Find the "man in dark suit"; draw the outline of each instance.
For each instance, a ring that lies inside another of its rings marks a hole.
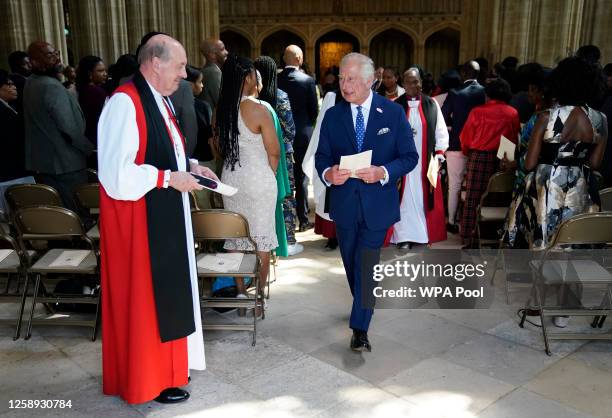
[[[389,227],[400,220],[399,195],[395,182],[414,168],[418,160],[411,129],[401,107],[371,91],[374,69],[372,60],[362,54],[350,53],[343,58],[340,64],[340,90],[345,101],[327,110],[322,123],[318,148],[315,157],[316,169],[324,184],[331,188],[330,197],[330,217],[335,221],[339,247],[353,299],[350,323],[353,333],[350,346],[354,351],[372,351],[367,334],[373,311],[372,307],[364,304],[363,296],[370,298],[373,285],[372,269],[379,261],[380,251]],[[371,166],[356,171],[357,178],[351,178],[350,170],[339,170],[340,157],[372,150]]]
[[[315,80],[300,70],[303,60],[303,53],[297,45],[291,45],[286,48],[284,55],[285,66],[283,70],[278,76],[278,87],[288,94],[296,132],[293,146],[295,160],[294,169],[296,192],[297,215],[300,225],[299,231],[305,231],[313,226],[308,219],[308,200],[307,189],[309,181],[302,169],[302,164],[317,117],[318,107]]]
[[[200,48],[201,53],[206,61],[205,65],[202,69],[204,88],[199,97],[206,101],[214,112],[219,100],[221,85],[221,69],[227,57],[228,52],[224,44],[220,39],[211,38],[202,41]]]
[[[18,98],[11,105],[16,109],[19,114],[22,114],[23,108],[23,92],[26,80],[31,75],[31,65],[30,60],[26,52],[22,51],[14,51],[8,55],[9,64],[11,71],[10,77],[17,89]]]
[[[185,136],[186,148],[187,157],[193,156],[197,144],[198,126],[194,103],[194,97],[191,83],[185,80],[181,80],[179,87],[170,97],[181,129]]]
[[[485,103],[485,96],[484,87],[478,83],[477,79],[480,68],[476,61],[468,61],[461,67],[460,74],[463,81],[463,85],[455,89],[450,90],[441,110],[449,130],[449,147],[446,153],[449,189],[448,196],[448,219],[447,230],[452,233],[458,233],[458,225],[454,222],[460,196],[461,187],[466,168],[467,158],[461,151],[460,134],[471,110],[475,107]]]
[[[42,182],[56,188],[67,208],[77,211],[77,206],[74,200],[74,187],[87,182],[86,157],[92,153],[94,146],[85,135],[85,119],[76,99],[60,82],[56,77],[62,66],[59,53],[53,46],[43,41],[36,41],[29,46],[28,52],[32,65],[33,73],[27,80],[24,90],[25,149],[26,169],[34,171]]]

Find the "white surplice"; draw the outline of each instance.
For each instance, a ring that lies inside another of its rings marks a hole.
[[[302,165],[303,172],[312,180],[313,184],[315,207],[316,214],[328,221],[332,221],[328,213],[325,213],[324,206],[325,201],[326,187],[321,180],[316,172],[315,165],[315,154],[318,147],[321,126],[325,114],[327,110],[335,105],[336,97],[336,93],[330,92],[325,95],[317,119],[316,124],[310,139],[309,143]]]
[[[400,221],[395,224],[390,243],[412,242],[419,243],[428,243],[429,241],[424,207],[423,184],[422,166],[424,162],[422,153],[423,141],[423,128],[419,108],[421,100],[408,100],[409,112],[409,123],[413,131],[414,142],[419,158],[415,168],[404,177],[405,185],[400,208]],[[435,151],[445,151],[448,147],[448,132],[441,109],[436,101],[432,100],[437,110],[437,121],[435,129],[435,136],[436,140]],[[430,156],[425,156],[428,161]]]
[[[134,163],[139,147],[139,135],[136,120],[136,111],[132,101],[128,95],[123,93],[115,93],[105,106],[99,120],[97,136],[107,138],[98,144],[98,173],[99,179],[108,195],[113,199],[134,201],[144,197],[146,193],[157,186],[158,168],[146,164],[138,165]],[[187,339],[189,369],[205,370],[205,357],[198,289],[197,271],[189,201],[187,192],[182,194],[184,217],[191,283],[195,330]],[[180,136],[165,107],[162,96],[149,84],[160,112],[173,137],[175,154],[179,171],[188,171],[184,147]]]

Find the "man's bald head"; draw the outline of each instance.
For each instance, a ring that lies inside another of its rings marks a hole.
[[[461,68],[461,74],[463,81],[470,79],[476,79],[480,72],[480,65],[475,60],[470,60],[463,64]]]
[[[283,58],[286,64],[293,66],[298,66],[302,65],[303,61],[303,53],[300,47],[296,45],[290,45],[286,47]]]
[[[225,61],[227,57],[228,53],[223,42],[219,39],[214,38],[210,38],[202,41],[200,46],[200,50],[202,54],[205,58],[207,63],[213,63],[220,67],[222,66]]]
[[[182,45],[176,39],[164,34],[159,34],[150,38],[145,44],[140,47],[138,54],[138,61],[140,65],[140,71],[148,82],[161,94],[165,96],[171,95],[177,90],[181,80],[186,78],[186,74],[185,67],[187,63],[187,59],[185,51]]]
[[[33,72],[40,74],[47,74],[53,76],[62,71],[63,67],[61,61],[59,51],[55,49],[52,45],[44,41],[38,40],[30,44],[27,52],[30,58]]]
[[[171,49],[177,47],[184,50],[181,44],[176,40],[165,34],[157,34],[149,39],[146,43],[140,46],[138,50],[137,60],[140,65],[143,65],[151,61],[156,57],[163,61],[167,61],[170,57]]]

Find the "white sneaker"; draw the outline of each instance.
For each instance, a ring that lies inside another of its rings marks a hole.
[[[553,322],[555,326],[560,328],[564,328],[568,325],[570,318],[569,316],[556,316],[553,318]]]
[[[298,254],[304,251],[304,246],[298,243],[293,244],[289,245],[288,246],[288,256],[293,256]]]

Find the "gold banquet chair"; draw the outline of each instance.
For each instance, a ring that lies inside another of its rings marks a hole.
[[[19,303],[20,307],[16,319],[16,329],[13,340],[18,340],[20,333],[22,320],[28,288],[28,282],[26,272],[29,262],[28,256],[16,239],[0,230],[0,276],[6,276],[6,283],[4,289],[0,294],[0,303]],[[13,275],[18,279],[12,292],[11,287]],[[15,322],[13,319],[0,319],[0,323],[10,323]],[[22,290],[21,285],[22,278],[25,278]]]
[[[27,276],[35,276],[32,304],[25,339],[30,339],[32,325],[67,325],[88,327],[92,329],[91,340],[95,341],[98,327],[100,294],[95,291],[88,295],[47,292],[46,285],[65,277],[79,277],[83,279],[90,279],[94,284],[99,285],[99,254],[96,250],[92,239],[88,237],[81,221],[77,214],[65,208],[48,206],[27,207],[18,211],[15,216],[16,227],[19,233],[19,239],[25,244],[43,240],[50,244],[54,242],[60,244],[61,248],[48,248],[44,253],[32,266],[27,269]],[[38,303],[43,303],[49,308],[53,304],[62,303],[94,305],[94,314],[92,319],[72,319],[67,315],[57,315],[52,312],[48,318],[34,318],[35,308]],[[76,248],[82,248],[84,258],[76,265],[64,264],[59,266],[55,263],[62,255],[72,255]]]
[[[477,209],[477,216],[475,232],[479,248],[482,248],[483,243],[491,245],[500,243],[499,237],[495,233],[499,227],[503,227],[512,198],[512,192],[515,179],[515,174],[512,172],[499,172],[494,174],[489,180],[487,188],[481,198],[480,204]],[[483,237],[485,230],[489,232],[490,237],[485,238]],[[492,235],[491,231],[495,232]]]
[[[604,211],[612,211],[612,187],[611,187],[599,191],[600,198],[601,202],[601,210]]]
[[[240,266],[237,270],[223,271],[218,271],[197,267],[198,278],[203,280],[200,287],[200,308],[251,308],[255,310],[258,306],[263,309],[263,295],[258,294],[259,284],[259,274],[261,266],[261,261],[255,250],[256,246],[250,235],[247,219],[238,213],[219,209],[210,209],[208,210],[195,210],[191,212],[194,238],[200,249],[210,247],[202,244],[206,242],[242,238],[247,239],[253,247],[253,251],[241,251],[244,255]],[[238,278],[251,278],[255,290],[245,298],[219,297],[211,297],[205,293],[203,279],[213,279],[218,276],[232,276]],[[257,318],[253,314],[253,324],[203,324],[203,329],[212,330],[233,330],[252,331],[253,335],[252,345],[256,345],[256,324]],[[208,253],[202,252],[196,256],[198,262]],[[265,312],[262,312],[262,319],[265,319]]]
[[[100,201],[100,194],[99,183],[87,183],[77,186],[75,189],[75,194],[76,200],[80,207],[85,210],[89,212],[92,216],[96,217],[99,213]]]
[[[87,235],[98,245],[100,239],[99,224],[100,191],[100,187],[99,183],[87,183],[77,186],[75,189],[75,195],[77,203],[82,209],[90,214],[90,216],[97,222],[87,231]]]
[[[57,190],[50,186],[43,184],[18,184],[10,187],[5,191],[5,195],[11,214],[11,221],[18,210],[26,207],[47,205],[48,206],[55,206],[62,207],[63,203]]]
[[[555,316],[595,316],[592,327],[601,327],[604,321],[599,322],[599,318],[603,318],[612,312],[612,274],[605,266],[606,255],[599,257],[595,250],[589,250],[589,254],[580,258],[578,253],[573,260],[554,259],[555,255],[565,254],[572,256],[571,248],[578,246],[588,248],[605,246],[610,249],[612,245],[612,213],[597,213],[576,215],[561,224],[539,260],[532,260],[530,264],[533,274],[533,293],[535,300],[534,308],[539,309],[541,318],[543,335],[546,354],[551,355],[549,340],[607,340],[612,339],[612,332],[604,333],[548,332],[544,317]],[[546,288],[553,286],[560,287],[563,292],[568,285],[589,286],[598,286],[604,289],[602,301],[598,307],[586,307],[580,302],[580,306],[573,308],[565,308],[561,306],[546,306]]]

